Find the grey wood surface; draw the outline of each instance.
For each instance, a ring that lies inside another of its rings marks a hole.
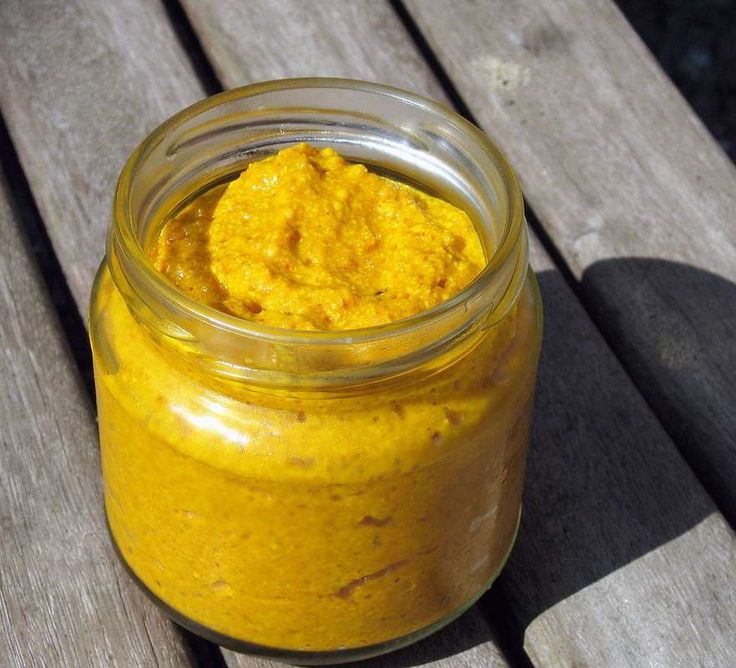
[[[473,608],[458,620],[425,640],[395,652],[359,662],[341,665],[356,668],[499,668],[510,666],[499,650],[487,623],[477,608]],[[224,650],[224,654],[229,666],[236,668],[276,668],[282,664],[268,661]]]
[[[731,606],[736,602],[734,536],[657,421],[538,244],[532,242],[533,256],[544,296],[547,327],[523,525],[518,545],[499,587],[497,608],[507,604],[526,633],[526,650],[538,665],[681,665],[730,663],[736,660],[736,649],[728,629],[736,620]],[[349,17],[337,10],[338,3],[323,3],[317,35],[304,2],[271,2],[261,19],[238,13],[236,1],[206,4],[185,0],[185,5],[221,80],[229,87],[248,80],[306,73],[384,79],[438,99],[437,83],[422,88],[432,72],[421,60],[397,56],[407,36],[387,3],[354,2]],[[381,30],[360,31],[360,54],[345,48],[337,58],[326,57],[319,45],[339,43],[358,26],[382,26]],[[362,53],[388,54],[391,64],[382,72],[379,58],[366,63]],[[292,37],[309,24],[311,50]],[[268,16],[278,16],[280,32],[268,31]],[[439,23],[449,15],[438,8],[432,19]],[[454,11],[473,7],[475,3],[453,3]],[[462,42],[463,30],[456,26],[453,34]],[[226,32],[242,38],[218,40]],[[402,70],[401,62],[412,62],[411,71]],[[289,61],[298,63],[292,71],[283,67]],[[537,133],[546,126],[538,121]]]
[[[86,315],[91,281],[104,252],[104,235],[110,219],[113,190],[120,171],[131,150],[161,121],[205,95],[159,1],[119,0],[115,2],[87,2],[83,0],[3,0],[0,4],[0,104],[23,166],[33,181],[34,194],[75,299]]]
[[[154,666],[188,666],[182,638],[169,622],[142,597],[119,565],[108,540],[103,513],[97,440],[90,400],[82,386],[53,309],[29,249],[21,239],[21,223],[9,205],[10,197],[4,175],[0,172],[0,343],[0,421],[2,428],[0,451],[0,665],[9,667]]]
[[[729,628],[734,628],[733,596],[734,542],[732,533],[700,487],[548,259],[535,246],[535,258],[546,302],[548,323],[522,533],[511,563],[490,601],[502,605],[526,631],[526,650],[538,665],[600,665],[602,656],[606,665],[680,665],[735,660]],[[43,27],[33,22],[39,3],[28,3],[11,36],[0,34],[0,100],[59,256],[84,312],[90,280],[99,255],[115,173],[107,151],[121,159],[147,129],[170,113],[165,104],[201,90],[168,29],[158,24],[158,10],[127,0],[114,8],[116,25],[134,25],[136,37],[108,26],[109,42],[97,36],[111,15],[77,5],[78,20],[49,7]],[[279,51],[279,62],[288,64],[304,20],[280,3],[270,3],[285,17],[298,17],[282,43],[261,32],[251,33],[242,13],[229,14],[228,28],[239,17],[241,40],[231,40],[233,69],[211,52],[217,71],[227,85],[288,74],[341,74],[389,81],[437,97],[439,89],[418,55],[401,57],[384,72],[376,55],[412,48],[390,9],[380,3],[350,3],[352,11],[377,12],[379,29],[364,32],[360,41],[369,48],[338,51],[331,64],[322,49],[298,51],[299,71],[268,69],[268,52]],[[330,20],[313,26],[313,45],[338,44],[346,28],[335,11]],[[77,30],[74,63],[54,61],[43,48],[58,49],[64,31]],[[86,90],[101,89],[91,110],[63,96],[78,94],[63,84],[83,80]],[[191,14],[200,33],[229,3],[219,3],[204,14]],[[156,56],[143,60],[133,47],[156,42]],[[155,104],[138,98],[160,85],[167,91]],[[119,122],[121,99],[134,112],[130,123]],[[105,43],[105,59],[94,60],[99,41]],[[33,84],[39,89],[34,96],[21,88]],[[37,138],[54,136],[53,147]],[[86,21],[87,30],[76,29],[76,21]],[[262,63],[250,73],[249,63]],[[242,665],[258,665],[241,657]],[[33,120],[23,117],[32,108]],[[66,189],[46,180],[67,184]]]
[[[267,79],[307,76],[328,76],[358,78],[401,87],[409,85],[438,100],[444,100],[444,93],[389,6],[382,1],[366,0],[322,0],[269,0],[249,3],[246,11],[242,2],[231,0],[214,3],[183,0],[182,4],[206,49],[214,69],[221,81],[232,87]],[[326,26],[332,26],[327,35]]]
[[[610,0],[520,0],[516,2],[464,0],[448,11],[443,0],[407,0],[407,6],[480,125],[500,140],[520,175],[529,202],[580,284],[586,306],[666,427],[732,523],[736,523],[736,323],[736,170]]]
[[[736,644],[733,633],[736,623],[736,542],[733,530],[718,511],[591,322],[561,276],[537,243],[532,243],[532,261],[538,273],[544,301],[545,331],[521,529],[515,550],[494,592],[524,630],[524,648],[536,666],[736,666]]]

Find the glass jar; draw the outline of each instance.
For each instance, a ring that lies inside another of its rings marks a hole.
[[[124,564],[147,594],[180,624],[226,647],[304,664],[353,660],[395,649],[429,634],[462,613],[491,585],[509,554],[518,525],[533,391],[541,334],[539,294],[529,267],[521,191],[505,158],[483,133],[449,110],[405,91],[338,78],[271,81],[223,93],[184,110],[156,129],[131,155],[118,182],[106,256],[94,285],[90,317],[107,517],[112,539]],[[144,252],[165,221],[203,191],[236,175],[250,162],[299,142],[336,149],[343,156],[447,199],[470,213],[482,238],[490,261],[475,281],[451,300],[407,319],[366,329],[302,333],[238,319],[191,300],[158,274]]]

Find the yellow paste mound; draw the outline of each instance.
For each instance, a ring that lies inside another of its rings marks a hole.
[[[311,330],[339,330],[366,327],[401,319],[432,307],[459,292],[475,278],[485,263],[481,242],[468,215],[451,204],[402,184],[369,172],[364,165],[349,163],[331,149],[318,150],[302,143],[254,163],[224,189],[212,190],[165,225],[151,253],[157,268],[193,298],[227,312],[276,327]]]

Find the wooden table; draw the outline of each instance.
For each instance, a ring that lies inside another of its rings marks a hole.
[[[495,137],[519,172],[530,209],[532,253],[545,301],[545,337],[522,526],[517,546],[503,575],[483,601],[450,627],[412,648],[367,662],[366,666],[710,666],[736,666],[736,320],[736,175],[731,165],[610,0],[468,0],[452,3],[435,0],[262,0],[221,2],[133,0],[4,0],[0,6],[0,102],[2,109],[0,200],[0,414],[3,424],[0,454],[0,664],[11,666],[219,666],[259,668],[275,664],[221,650],[174,627],[136,590],[113,556],[104,525],[89,356],[84,325],[91,283],[102,253],[115,179],[128,153],[154,126],[181,108],[224,87],[287,76],[324,75],[362,78],[404,87],[453,105]]]

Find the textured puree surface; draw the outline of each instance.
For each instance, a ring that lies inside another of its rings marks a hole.
[[[151,253],[159,270],[194,299],[239,316],[279,327],[308,330],[340,330],[371,326],[408,317],[448,299],[472,281],[484,265],[484,252],[472,222],[464,211],[440,199],[368,171],[364,165],[347,162],[332,149],[318,150],[303,143],[252,164],[223,190],[219,187],[199,198],[165,225]]]
[[[306,650],[326,650],[369,645],[411,633],[447,617],[479,594],[499,570],[515,533],[521,495],[538,345],[535,290],[528,284],[517,307],[460,361],[414,386],[375,390],[361,396],[297,399],[254,392],[246,386],[221,387],[194,365],[175,365],[133,319],[107,273],[102,274],[92,319],[106,504],[112,534],[129,566],[151,591],[183,615],[228,636],[273,647]]]
[[[462,345],[420,368],[411,383],[386,383],[334,394],[316,392],[300,397],[257,391],[245,383],[227,383],[187,357],[183,342],[157,340],[137,322],[105,270],[96,287],[91,318],[107,513],[113,537],[129,567],[155,595],[186,617],[225,636],[270,647],[309,651],[364,647],[405,636],[451,618],[484,591],[503,564],[514,537],[519,514],[539,339],[537,290],[529,277],[517,304],[493,327],[480,328]],[[484,250],[468,216],[451,205],[347,163],[334,152],[299,145],[250,166],[240,178],[205,194],[168,222],[150,251],[157,267],[192,298],[234,314],[282,326],[358,326],[404,317],[434,304],[463,287],[482,267]]]

